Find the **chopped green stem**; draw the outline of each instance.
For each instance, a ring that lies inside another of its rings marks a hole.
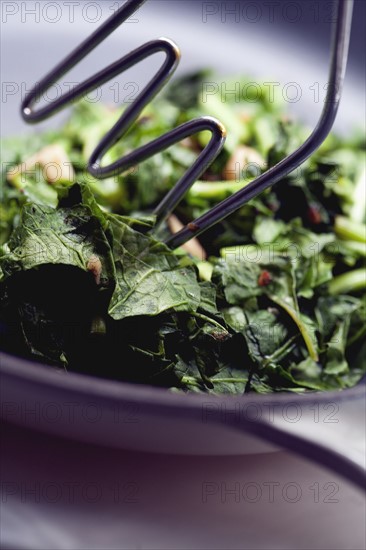
[[[293,307],[277,296],[271,295],[270,299],[285,310],[296,324],[303,338],[305,344],[308,350],[310,356],[313,360],[317,362],[319,358],[312,339],[307,327],[305,325],[298,314]]]
[[[354,196],[356,199],[349,214],[352,220],[357,222],[361,222],[364,220],[366,213],[366,178],[365,159],[365,155],[362,155],[362,159],[360,159],[360,166],[364,165],[363,168],[358,175],[354,189]]]
[[[189,192],[189,197],[197,197],[207,199],[213,198],[214,199],[219,200],[226,197],[231,195],[240,190],[250,183],[251,179],[247,180],[231,181],[221,181],[211,182],[197,181],[192,187]]]
[[[220,324],[220,323],[213,319],[203,314],[197,312],[193,312],[192,315],[193,316],[197,318],[199,318],[217,327],[226,332],[227,332],[227,329]]]
[[[361,242],[357,241],[345,240],[340,240],[337,242],[341,243],[344,248],[351,253],[354,254],[364,257],[366,257],[366,243]]]
[[[347,340],[346,346],[347,348],[351,346],[352,344],[360,339],[365,335],[366,335],[366,325],[363,325],[353,336],[349,337],[348,342]]]
[[[201,378],[199,381],[196,377],[190,376],[183,376],[181,380],[182,383],[185,384],[194,386],[199,387],[201,387],[203,384]]]
[[[210,377],[210,381],[212,384],[219,383],[247,383],[247,378],[234,378],[227,377],[229,378],[223,378],[211,379]],[[196,377],[190,376],[183,376],[181,380],[184,384],[192,385],[197,386],[202,386],[202,385],[201,381],[198,381]]]
[[[199,261],[198,263],[197,261],[197,266],[199,273],[200,278],[205,281],[211,281],[212,274],[213,270],[213,266],[210,262],[206,261]]]
[[[330,294],[340,294],[352,292],[361,290],[366,288],[366,268],[361,268],[359,269],[353,270],[338,276],[334,278],[329,282],[328,286],[328,290]]]
[[[210,379],[210,380],[213,384],[218,383],[246,383],[248,379],[246,378],[233,378],[227,377],[229,378],[224,378]]]
[[[335,219],[334,230],[337,236],[342,239],[347,240],[355,241],[363,243],[366,243],[366,225],[352,220],[344,216],[337,216]]]
[[[295,346],[294,342],[298,337],[298,333],[290,338],[279,348],[271,355],[266,357],[266,358],[262,363],[262,367],[266,368],[265,367],[269,364],[274,361],[279,361],[287,351],[289,348]]]

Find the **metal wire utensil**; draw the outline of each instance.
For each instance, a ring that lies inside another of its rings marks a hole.
[[[166,219],[196,180],[201,176],[217,156],[224,145],[226,133],[224,126],[213,117],[204,116],[185,123],[122,157],[110,165],[102,166],[102,159],[111,147],[124,136],[137,119],[147,104],[157,95],[173,74],[179,64],[180,52],[175,43],[166,38],[153,40],[134,50],[78,85],[53,102],[35,111],[33,106],[47,90],[94,49],[146,2],[146,0],[129,0],[121,7],[37,84],[33,88],[22,103],[21,110],[23,118],[27,123],[37,123],[48,118],[68,105],[148,57],[158,52],[164,52],[166,57],[162,66],[97,146],[88,161],[88,170],[94,177],[102,179],[119,174],[188,137],[204,130],[211,131],[211,138],[196,160],[154,210],[158,225]],[[318,149],[331,130],[338,110],[347,62],[353,7],[353,0],[335,0],[337,15],[333,28],[330,68],[325,103],[317,125],[305,142],[296,150],[277,164],[260,175],[242,189],[229,197],[167,239],[166,243],[174,250],[195,236],[199,235],[234,212],[250,200],[297,168]]]

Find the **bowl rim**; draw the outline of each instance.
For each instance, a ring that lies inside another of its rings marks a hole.
[[[175,409],[191,411],[201,407],[203,403],[211,402],[232,404],[236,401],[253,404],[273,403],[286,405],[293,403],[308,406],[317,403],[325,403],[364,399],[366,394],[366,387],[363,383],[359,383],[354,387],[336,391],[322,392],[313,391],[303,394],[298,394],[290,392],[283,392],[264,394],[253,393],[233,395],[223,394],[187,393],[174,393],[165,388],[95,377],[91,375],[72,372],[64,373],[56,370],[51,366],[41,364],[31,360],[6,353],[0,351],[0,380],[3,375],[14,380],[39,385],[51,387],[57,391],[67,391],[80,394],[86,397],[113,401],[117,400],[142,403],[147,407]]]

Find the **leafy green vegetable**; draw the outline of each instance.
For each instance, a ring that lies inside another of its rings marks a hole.
[[[205,133],[192,137],[117,177],[98,181],[86,172],[87,159],[99,140],[118,118],[118,110],[84,101],[75,106],[73,116],[60,131],[7,140],[2,145],[0,228],[0,327],[4,349],[64,369],[115,379],[162,386],[176,391],[235,394],[253,391],[257,393],[323,391],[352,387],[366,372],[366,242],[365,141],[357,132],[352,138],[329,137],[314,156],[300,168],[200,237],[200,244],[207,256],[195,257],[193,247],[172,251],[162,241],[169,232],[169,225],[156,230],[152,210],[190,166],[208,139]],[[174,214],[185,224],[249,183],[256,176],[291,152],[307,136],[307,129],[289,119],[282,104],[273,104],[264,85],[259,99],[241,98],[228,94],[224,101],[212,83],[215,78],[204,70],[175,81],[166,95],[147,107],[132,131],[107,154],[109,163],[181,123],[203,113],[217,116],[226,124],[229,135],[224,150],[182,200]],[[60,169],[56,179],[48,169],[48,163]]]
[[[116,276],[116,287],[112,296],[108,311],[112,318],[118,320],[126,317],[140,315],[157,315],[172,308],[176,311],[196,311],[200,301],[200,289],[193,266],[181,266],[177,257],[164,244],[157,241],[132,229],[118,219],[110,217],[110,224],[113,235],[113,252],[115,260]]]

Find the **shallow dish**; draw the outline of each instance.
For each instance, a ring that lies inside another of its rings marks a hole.
[[[108,381],[77,374],[61,375],[49,368],[22,359],[1,354],[1,384],[2,416],[5,420],[62,436],[109,446],[148,451],[193,454],[233,454],[270,452],[282,445],[327,464],[330,455],[326,445],[334,450],[332,468],[343,471],[353,480],[362,469],[362,444],[364,440],[364,385],[340,393],[314,394],[299,397],[286,395],[222,397],[179,395],[155,388]],[[135,46],[163,34],[172,37],[182,48],[183,60],[180,72],[210,66],[224,76],[215,84],[225,101],[225,74],[249,74],[259,81],[267,80],[282,96],[286,95],[290,111],[300,116],[311,125],[316,121],[321,110],[327,73],[327,51],[305,50],[302,41],[294,43],[293,36],[279,33],[280,27],[243,26],[225,25],[219,20],[204,19],[201,5],[192,6],[192,12],[182,8],[181,18],[177,1],[172,3],[171,11],[164,9],[165,2],[155,2],[138,12],[136,19],[123,26],[85,62],[76,75],[70,73],[70,81],[78,81]],[[31,131],[21,123],[18,111],[22,96],[34,81],[35,76],[40,76],[65,55],[65,42],[69,50],[96,27],[97,21],[92,22],[82,11],[75,10],[74,22],[70,24],[69,14],[62,13],[62,20],[55,26],[43,15],[36,26],[19,17],[8,18],[2,37],[3,79],[7,86],[4,98],[2,128],[4,135]],[[348,71],[342,104],[335,129],[344,133],[360,122],[360,112],[353,109],[355,103],[364,111],[363,85],[356,71]],[[130,72],[129,83],[138,87],[146,81],[146,73],[154,69],[143,64]],[[111,101],[116,91],[107,85],[102,91],[101,100]],[[37,127],[37,132],[50,125],[57,126],[57,119]],[[102,15],[107,16],[111,3],[104,2]],[[22,32],[21,56],[17,37]],[[251,54],[244,55],[248,43],[252,48]],[[289,89],[299,92],[295,100]]]

